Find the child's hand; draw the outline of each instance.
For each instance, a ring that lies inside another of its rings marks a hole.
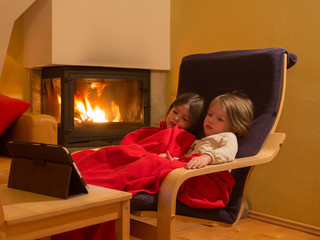
[[[176,158],[172,158],[172,157],[169,151],[166,151],[166,153],[163,153],[159,154],[159,156],[170,160],[171,161],[178,159]]]
[[[158,155],[163,158],[167,158],[167,154],[166,153],[162,153]]]
[[[192,158],[187,164],[185,168],[190,169],[196,169],[201,168],[207,165],[212,162],[212,158],[208,155],[204,154],[203,155],[195,157]]]

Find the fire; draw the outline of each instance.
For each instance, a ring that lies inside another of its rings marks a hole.
[[[121,118],[119,106],[116,104],[115,103],[113,100],[111,103],[111,108],[114,116],[116,116],[114,120],[112,121],[115,122],[120,122],[122,119]]]
[[[105,123],[108,122],[118,122],[122,121],[120,110],[119,106],[113,101],[111,103],[111,107],[112,115],[114,116],[113,119],[109,119],[113,116],[107,117],[105,111],[103,110],[98,106],[93,106],[87,98],[85,98],[84,102],[76,98],[75,97],[74,103],[75,113],[78,112],[80,117],[81,118],[75,118],[75,121],[80,122],[78,123],[85,122]]]

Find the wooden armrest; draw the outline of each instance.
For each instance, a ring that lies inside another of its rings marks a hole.
[[[158,226],[163,224],[168,225],[171,219],[174,219],[176,208],[176,200],[178,191],[182,183],[186,180],[193,177],[206,174],[251,166],[253,166],[269,162],[276,156],[281,147],[286,136],[284,133],[270,133],[258,154],[254,156],[242,158],[238,158],[231,162],[215,165],[210,165],[200,169],[188,170],[184,168],[176,169],[169,173],[164,180],[161,185],[159,193],[158,204]],[[172,226],[171,229],[175,229]]]
[[[190,170],[183,168],[176,169],[169,173],[162,183],[160,191],[168,191],[165,189],[170,189],[170,192],[173,191],[177,192],[182,183],[189,178],[201,175],[228,170],[240,168],[262,164],[271,161],[276,155],[280,149],[282,145],[286,135],[283,133],[271,133],[267,138],[261,149],[258,154],[254,156],[236,159],[231,162],[221,164],[213,165],[209,165],[203,168]]]

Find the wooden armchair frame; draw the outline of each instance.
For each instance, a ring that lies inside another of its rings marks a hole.
[[[280,102],[277,115],[273,125],[263,145],[260,150],[256,155],[242,158],[238,158],[231,162],[217,165],[211,165],[200,169],[190,170],[182,168],[176,169],[168,174],[162,183],[161,186],[158,198],[158,212],[143,211],[133,213],[131,219],[131,235],[144,239],[157,239],[162,240],[169,239],[173,239],[175,224],[175,220],[178,219],[194,222],[207,225],[216,225],[231,226],[235,224],[241,217],[245,200],[247,184],[250,176],[255,166],[269,162],[274,159],[281,147],[286,137],[285,133],[276,133],[275,130],[278,124],[284,103],[286,84],[287,60],[287,54],[284,54],[282,77],[282,82]],[[250,167],[246,180],[242,196],[241,208],[235,223],[231,224],[203,219],[176,215],[176,202],[178,190],[183,182],[190,178],[201,175],[233,169],[243,168],[245,167]],[[136,218],[134,215],[142,216],[154,216],[157,220],[157,226],[150,225]]]

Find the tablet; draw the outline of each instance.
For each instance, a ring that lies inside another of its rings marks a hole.
[[[8,141],[7,145],[12,161],[9,176],[8,187],[52,196],[62,198],[69,198],[78,195],[88,193],[88,187],[84,180],[69,151],[66,147],[59,145],[45,144],[32,142]]]

